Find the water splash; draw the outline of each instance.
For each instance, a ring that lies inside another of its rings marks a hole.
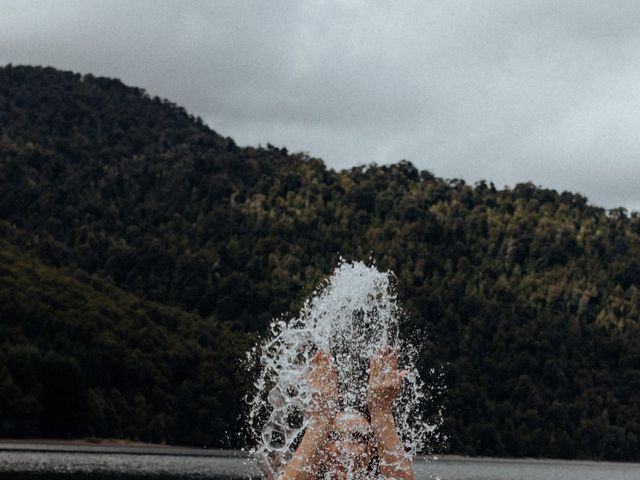
[[[292,456],[308,422],[305,413],[308,409],[311,396],[306,378],[311,359],[318,349],[330,353],[337,368],[339,389],[343,409],[365,410],[369,363],[372,354],[385,346],[394,347],[399,353],[399,367],[409,372],[394,409],[394,417],[407,454],[412,456],[425,450],[426,438],[433,438],[440,421],[430,417],[431,424],[424,417],[424,411],[433,411],[433,387],[427,390],[416,368],[416,349],[400,335],[399,323],[403,315],[392,287],[393,276],[360,262],[340,264],[328,281],[307,300],[298,316],[288,322],[280,319],[273,321],[268,338],[251,353],[260,366],[260,373],[255,384],[255,395],[249,402],[249,427],[257,443],[255,457],[269,476],[275,478]]]

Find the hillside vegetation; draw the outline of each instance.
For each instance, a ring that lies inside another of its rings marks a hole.
[[[240,396],[246,387],[235,369],[242,352],[250,346],[248,339],[233,333],[226,327],[173,307],[168,307],[128,294],[100,279],[82,272],[71,274],[45,265],[4,240],[0,240],[0,432],[2,436],[25,437],[67,437],[138,438],[156,442],[171,441],[201,445],[218,444],[231,426],[235,426],[237,409],[224,398]],[[15,238],[7,224],[0,223],[0,231]]]
[[[379,268],[393,270],[412,331],[419,332],[422,374],[432,381],[443,371],[447,389],[442,398],[449,452],[468,454],[639,460],[640,456],[640,329],[639,325],[640,217],[621,208],[609,212],[591,205],[583,195],[540,188],[528,183],[498,190],[491,183],[441,179],[404,161],[388,166],[370,165],[337,172],[326,167],[321,160],[275,148],[240,148],[176,106],[113,80],[43,68],[8,66],[0,70],[0,221],[0,436],[119,436],[176,443],[224,444],[223,430],[240,431],[240,400],[248,381],[235,367],[257,333],[263,332],[271,318],[295,312],[306,296],[335,267],[339,254],[349,260],[374,260]]]

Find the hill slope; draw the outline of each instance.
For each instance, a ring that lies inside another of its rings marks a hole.
[[[396,272],[399,292],[414,327],[429,333],[423,340],[422,373],[430,379],[432,367],[445,372],[448,391],[443,400],[451,452],[475,454],[639,459],[640,411],[637,394],[640,377],[639,314],[640,218],[621,209],[610,212],[590,205],[581,195],[538,188],[528,183],[500,191],[483,182],[470,186],[459,180],[442,180],[405,162],[383,167],[373,165],[339,172],[327,169],[320,160],[274,148],[239,148],[172,104],[111,80],[34,67],[0,68],[0,218],[29,235],[10,256],[28,255],[58,271],[85,272],[145,302],[163,302],[211,325],[223,320],[247,332],[263,330],[270,318],[294,310],[315,284],[333,269],[339,253],[348,259],[367,259],[372,253],[379,267]]]
[[[0,417],[0,437],[123,437],[197,444],[218,444],[235,420],[239,409],[223,400],[226,396],[237,397],[242,393],[241,376],[234,369],[243,351],[249,347],[249,339],[214,322],[128,294],[95,277],[77,271],[75,276],[45,265],[21,251],[6,239],[0,241]],[[15,240],[25,236],[1,221],[0,228],[5,238]]]

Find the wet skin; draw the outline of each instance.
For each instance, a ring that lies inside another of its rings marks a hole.
[[[324,466],[332,479],[346,479],[349,471],[357,478],[365,475],[372,458],[372,449],[373,433],[369,422],[362,414],[355,412],[343,412],[337,416],[334,422],[333,429],[329,434],[324,450],[325,455],[323,459]]]
[[[414,480],[412,462],[406,455],[396,427],[392,412],[393,404],[399,393],[406,372],[398,370],[398,356],[395,349],[387,347],[374,354],[371,359],[367,392],[367,407],[371,420],[370,424],[363,415],[355,412],[339,412],[337,406],[338,391],[336,370],[331,358],[327,353],[320,351],[313,358],[308,380],[312,393],[312,399],[309,412],[310,421],[298,449],[280,476],[278,480],[315,480],[324,468],[329,479],[342,480],[349,478],[367,478],[370,474],[367,469],[372,459],[372,447],[375,441],[382,478],[394,478],[400,480]]]

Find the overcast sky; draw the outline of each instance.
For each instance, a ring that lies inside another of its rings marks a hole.
[[[598,206],[640,209],[640,1],[476,1],[240,0],[218,1],[28,1],[0,0],[0,63],[44,65],[117,78],[184,106],[189,112],[202,117],[213,129],[243,145],[270,144],[322,158],[329,167],[344,168],[373,162],[384,164],[406,159],[440,177],[493,181],[498,187],[529,181],[548,188],[580,192]]]

